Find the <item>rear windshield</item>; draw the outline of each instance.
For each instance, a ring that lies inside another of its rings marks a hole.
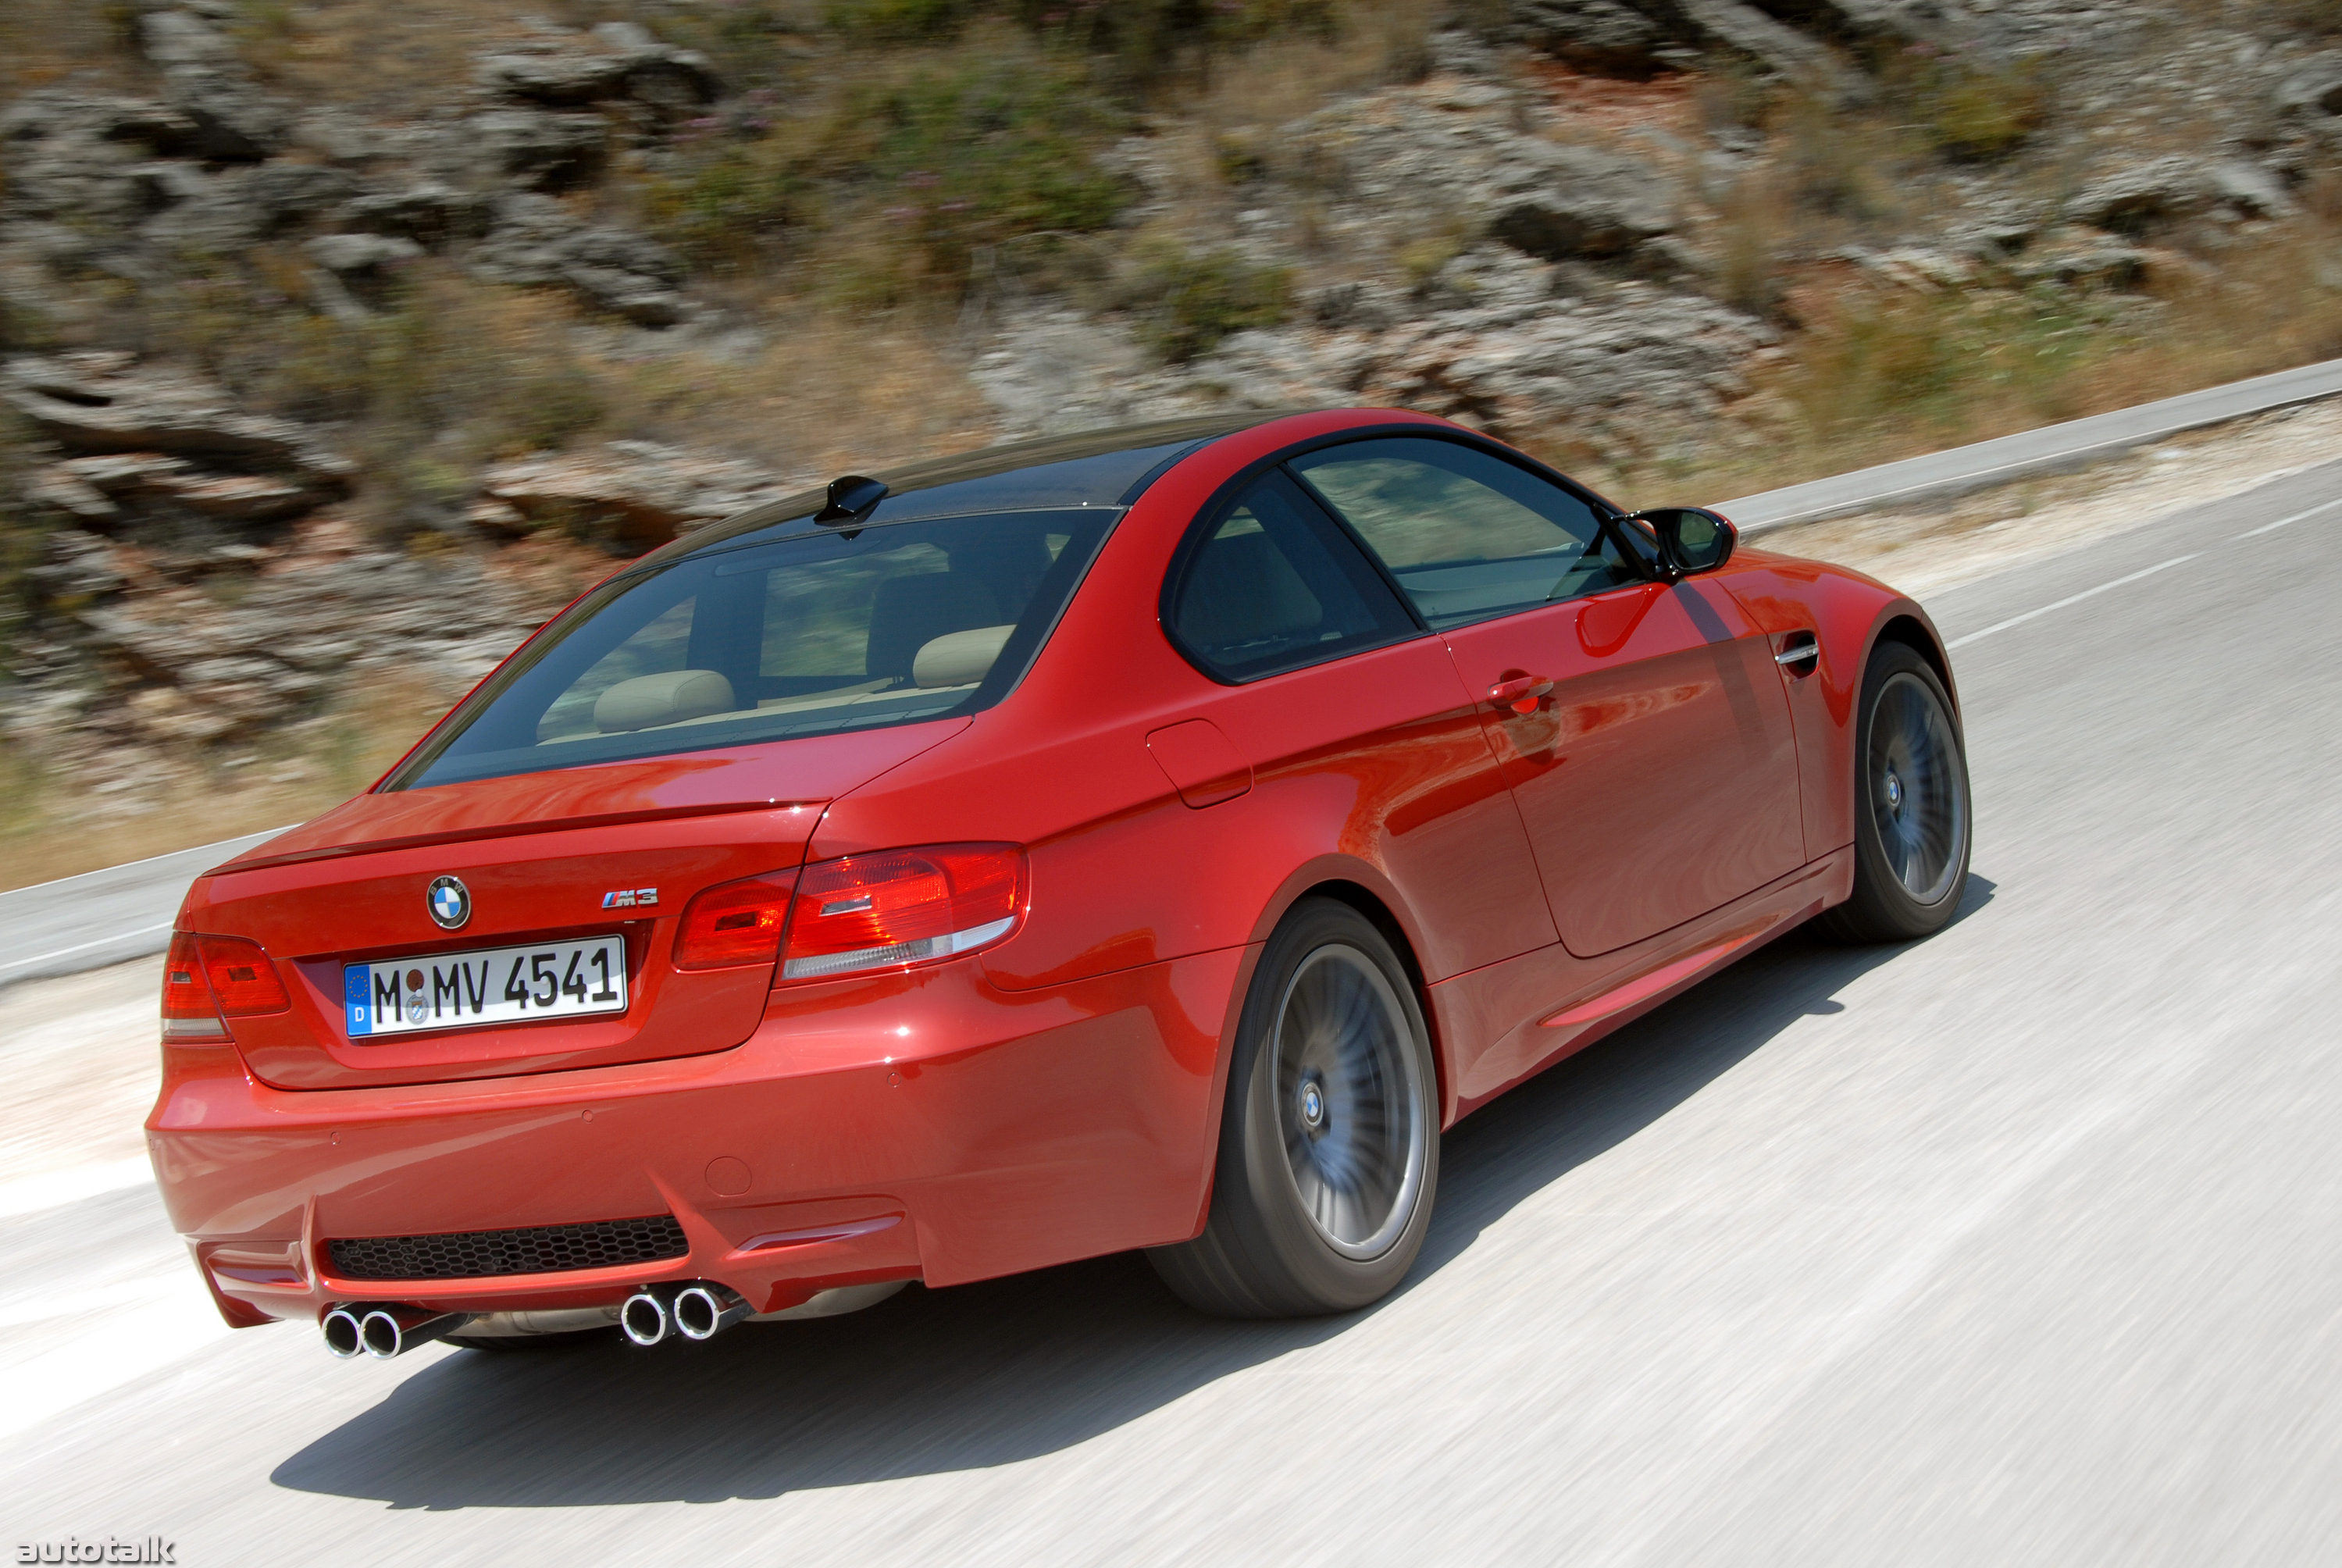
[[[575,606],[456,712],[448,727],[384,786],[402,789],[923,721],[970,713],[1000,699],[1030,663],[1119,511],[1092,507],[1004,513],[806,533],[684,557],[662,568],[613,580]]]

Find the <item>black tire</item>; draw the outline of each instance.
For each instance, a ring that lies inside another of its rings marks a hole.
[[[1203,1234],[1190,1242],[1149,1251],[1150,1263],[1176,1293],[1204,1313],[1242,1318],[1307,1316],[1353,1310],[1383,1297],[1404,1278],[1420,1251],[1434,1202],[1440,1137],[1436,1079],[1424,1020],[1407,974],[1381,932],[1351,907],[1325,898],[1299,902],[1267,942],[1245,1002],[1230,1069],[1210,1213]]]
[[[1849,900],[1826,913],[1821,923],[1827,933],[1850,944],[1905,942],[1932,934],[1951,922],[1967,885],[1973,817],[1963,737],[1950,697],[1933,668],[1909,645],[1889,642],[1876,647],[1863,680],[1856,740],[1854,888]]]

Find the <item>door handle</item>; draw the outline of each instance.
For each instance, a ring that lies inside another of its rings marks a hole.
[[[1493,705],[1524,714],[1536,712],[1539,699],[1553,689],[1554,682],[1549,678],[1532,675],[1522,675],[1496,683],[1487,689],[1487,700]]]
[[[1810,630],[1788,633],[1784,639],[1785,647],[1775,655],[1776,663],[1793,676],[1801,677],[1811,674],[1818,667],[1819,649],[1817,639]]]

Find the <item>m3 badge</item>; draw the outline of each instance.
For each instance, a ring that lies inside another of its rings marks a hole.
[[[627,890],[617,890],[606,893],[600,905],[603,909],[656,906],[658,902],[658,891],[656,887]]]

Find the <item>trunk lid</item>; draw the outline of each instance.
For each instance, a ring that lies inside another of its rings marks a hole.
[[[180,912],[180,929],[257,940],[278,965],[293,1004],[286,1013],[230,1020],[245,1064],[260,1081],[281,1089],[328,1089],[476,1078],[626,1063],[731,1049],[750,1035],[762,1014],[769,966],[680,972],[670,962],[676,926],[689,899],[708,885],[796,867],[827,802],[966,727],[956,721],[361,796],[199,878]],[[628,985],[626,1012],[351,1039],[345,1018],[344,966],[605,935],[624,936]],[[470,917],[454,932],[434,923],[427,900],[433,882],[456,876],[469,892]],[[656,901],[606,905],[606,895],[656,889]]]

